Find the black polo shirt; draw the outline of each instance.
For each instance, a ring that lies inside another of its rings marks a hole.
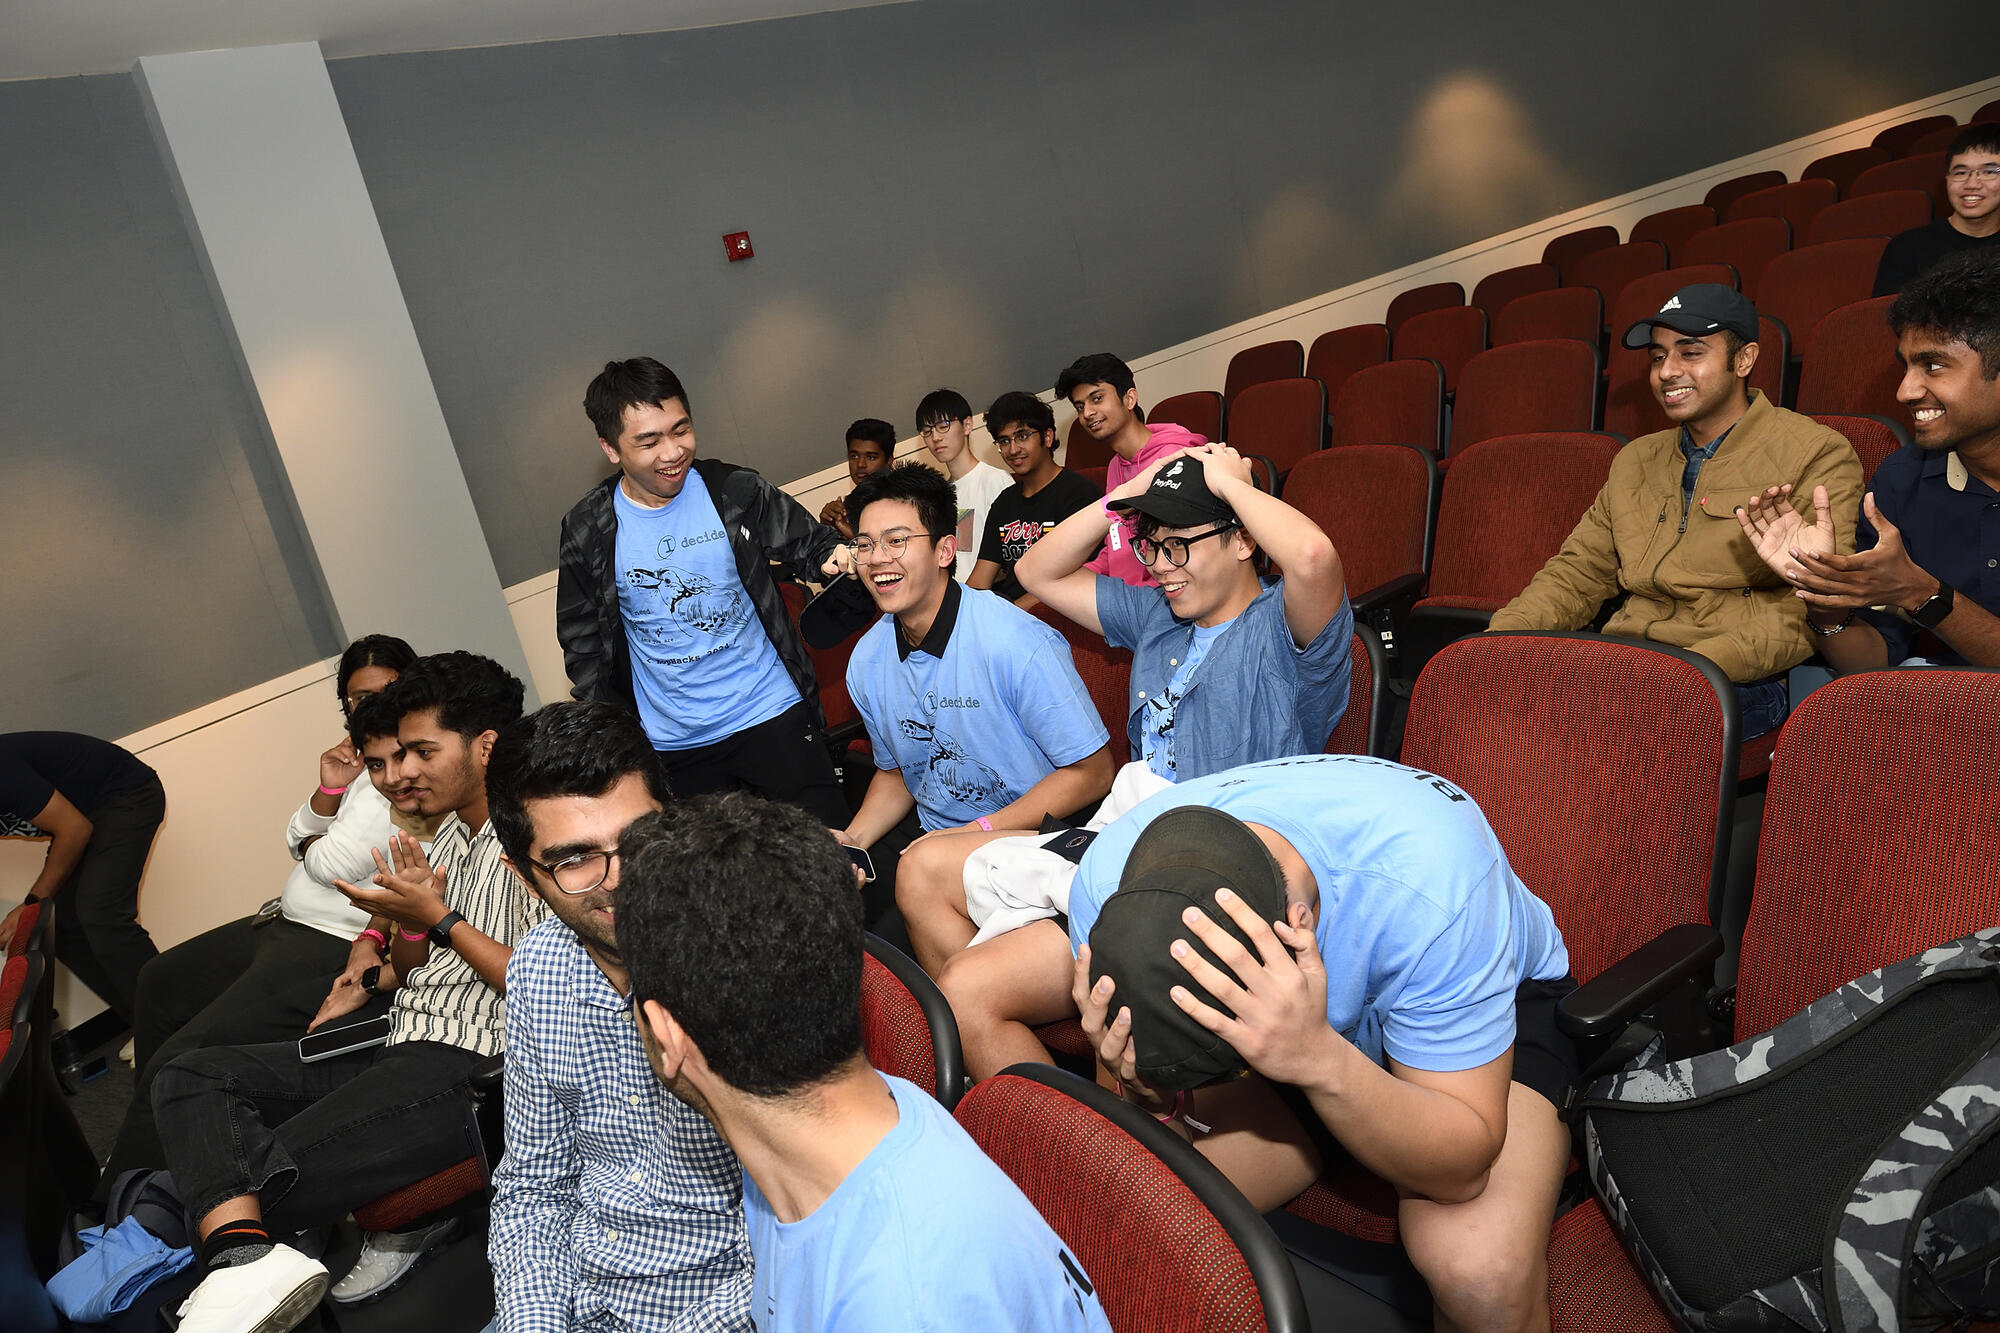
[[[1915,564],[1987,611],[2000,615],[2000,495],[1969,472],[1953,451],[1928,452],[1913,445],[1896,451],[1878,467],[1870,484],[1878,507],[1886,518],[1900,530],[1905,549]],[[1910,656],[1917,628],[1890,613],[1863,610],[1862,615],[1882,633],[1891,666]],[[1857,521],[1856,551],[1873,549],[1879,536],[1863,512]],[[1965,659],[1947,646],[1935,661],[1963,666]]]

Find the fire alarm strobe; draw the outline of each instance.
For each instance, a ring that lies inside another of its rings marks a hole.
[[[754,254],[749,233],[746,231],[726,234],[723,239],[728,260],[732,262],[750,258]]]

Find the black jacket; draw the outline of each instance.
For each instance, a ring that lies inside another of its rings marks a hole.
[[[692,466],[708,489],[731,543],[740,581],[749,594],[767,635],[816,720],[824,725],[811,663],[792,623],[770,566],[774,560],[796,575],[819,579],[821,565],[841,539],[837,532],[818,523],[803,507],[752,469],[710,459],[697,459]],[[614,473],[586,494],[565,517],[561,526],[556,616],[558,633],[575,699],[608,700],[636,710],[629,651],[620,613],[615,568],[616,515],[612,493],[622,474]]]

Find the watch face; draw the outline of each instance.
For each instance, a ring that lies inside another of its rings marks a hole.
[[[1924,628],[1933,630],[1949,616],[1953,608],[1953,590],[1941,585],[1939,592],[1911,613],[1911,619]]]

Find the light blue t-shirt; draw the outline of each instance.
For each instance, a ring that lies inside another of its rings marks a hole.
[[[901,655],[894,616],[885,615],[861,637],[849,661],[846,684],[865,725],[877,769],[900,769],[926,831],[967,823],[1011,804],[1055,769],[1082,760],[1106,744],[1108,733],[1078,674],[1066,643],[1055,630],[996,594],[951,584],[927,642]]]
[[[1143,756],[1150,770],[1169,781],[1177,781],[1178,773],[1174,731],[1175,714],[1186,692],[1189,678],[1197,666],[1206,658],[1215,639],[1233,623],[1233,619],[1210,627],[1192,626],[1189,642],[1166,688],[1143,701],[1141,719]]]
[[[659,509],[647,509],[628,499],[621,486],[613,488],[617,528],[615,552],[619,607],[632,659],[632,679],[639,717],[652,744],[659,750],[684,750],[718,741],[780,714],[800,702],[800,693],[774,648],[739,577],[727,533],[701,475],[690,468],[680,494]]]
[[[743,1178],[744,1211],[754,1262],[751,1322],[758,1333],[875,1333],[879,1330],[1110,1332],[1093,1286],[1078,1263],[1024,1195],[935,1100],[905,1080],[884,1076],[896,1099],[899,1122],[812,1214],[796,1223],[781,1223],[749,1175]]]
[[[1317,755],[1272,760],[1187,780],[1142,802],[1104,829],[1084,854],[1072,884],[1069,905],[1072,948],[1086,942],[1140,832],[1167,809],[1204,805],[1277,832],[1295,848],[1315,876],[1319,897],[1315,933],[1328,976],[1327,1013],[1330,1025],[1378,1064],[1386,1055],[1407,1066],[1441,1073],[1476,1068],[1508,1050],[1515,1038],[1515,990],[1525,980],[1557,980],[1569,971],[1568,955],[1549,908],[1521,883],[1476,804],[1449,782],[1419,770],[1367,756]]]

